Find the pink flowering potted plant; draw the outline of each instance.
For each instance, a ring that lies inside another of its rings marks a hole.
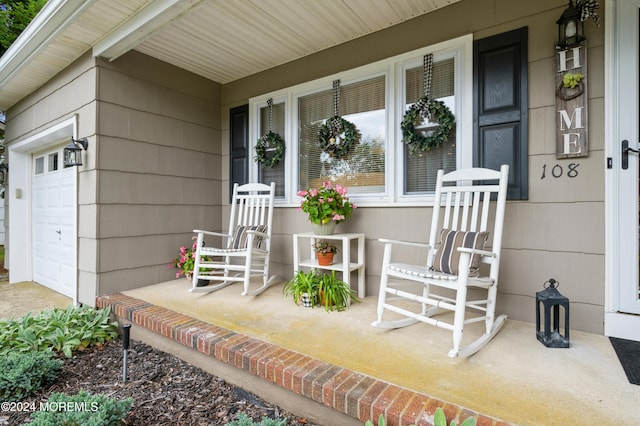
[[[178,269],[176,273],[176,278],[183,276],[189,280],[191,280],[193,275],[195,260],[197,246],[197,242],[195,240],[190,249],[185,246],[180,246],[178,255],[168,267]],[[208,280],[199,280],[197,286],[199,287],[208,285]],[[203,271],[202,267],[200,271]],[[206,257],[204,257],[205,261]]]
[[[314,233],[322,235],[332,234],[337,224],[342,222],[348,218],[356,207],[349,199],[347,195],[347,188],[340,185],[334,185],[328,181],[324,181],[321,188],[310,188],[299,191],[297,195],[302,198],[299,206],[299,210],[305,212],[314,229]]]

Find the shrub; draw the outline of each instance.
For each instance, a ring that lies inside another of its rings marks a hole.
[[[53,350],[64,353],[67,357],[71,357],[74,350],[81,350],[91,345],[100,344],[117,337],[117,322],[109,322],[110,309],[96,309],[89,307],[82,307],[78,308],[70,306],[66,309],[55,309],[41,312],[34,316],[28,314],[19,319],[0,319],[0,356],[13,352],[23,352]]]
[[[50,397],[46,403],[41,404],[41,410],[31,414],[31,422],[27,425],[36,426],[64,425],[69,426],[109,426],[122,425],[123,421],[133,402],[133,398],[128,398],[118,401],[101,394],[93,395],[81,390],[77,395],[69,395],[62,393],[52,393]]]
[[[251,419],[244,413],[238,413],[237,419],[227,424],[226,426],[286,426],[286,419],[275,419],[263,417],[260,423],[255,422]]]
[[[51,352],[30,352],[28,353],[11,353],[4,357],[0,357],[0,402],[19,401],[41,389],[45,383],[49,382],[55,379],[62,365],[62,361],[52,358]]]

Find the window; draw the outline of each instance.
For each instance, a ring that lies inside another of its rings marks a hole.
[[[271,121],[272,130],[284,138],[286,145],[286,160],[269,170],[253,160],[250,171],[253,179],[268,183],[275,180],[279,205],[297,205],[297,192],[302,189],[319,186],[326,179],[348,187],[350,196],[360,206],[423,204],[432,200],[437,170],[443,168],[448,171],[472,165],[472,36],[468,35],[450,41],[403,54],[335,75],[284,89],[276,93],[268,93],[250,100],[250,139],[252,144],[269,131],[269,111],[266,99],[274,98]],[[424,95],[423,56],[433,54],[433,68],[430,97],[444,102],[456,117],[456,124],[449,140],[440,147],[412,156],[402,140],[401,121],[406,110]],[[322,156],[318,132],[324,123],[335,115],[334,94],[332,82],[340,80],[338,114],[355,125],[360,134],[360,142],[343,158]],[[250,156],[255,157],[255,149],[250,149]]]
[[[58,169],[58,154],[57,152],[48,155],[48,171],[50,172],[59,170]]]
[[[320,128],[326,121],[335,115],[333,89],[323,91],[300,97],[298,101],[298,128],[299,154],[298,172],[299,178],[298,189],[321,186],[323,180],[329,180],[349,188],[350,194],[367,193],[384,193],[386,115],[385,106],[385,75],[340,87],[339,104],[339,115],[355,125],[360,134],[360,143],[354,146],[345,158],[334,158],[328,155],[324,156],[318,142]]]
[[[35,174],[38,175],[43,174],[44,172],[44,157],[37,157],[35,160]]]
[[[286,146],[290,145],[285,137],[285,102],[273,103],[271,110],[267,105],[259,108],[259,135],[257,139],[271,131],[280,135],[283,139]],[[258,164],[258,174],[260,182],[269,183],[276,182],[276,189],[275,198],[284,198],[285,194],[286,162],[286,150],[285,156],[278,164],[271,168]]]
[[[449,139],[441,146],[419,154],[410,155],[408,147],[404,144],[404,166],[403,170],[404,178],[404,194],[428,193],[435,190],[437,170],[443,169],[447,172],[455,170],[457,158],[456,153],[456,139],[454,131]],[[451,111],[455,111],[455,62],[453,58],[448,58],[443,60],[434,62],[430,94],[430,98],[444,102]],[[424,71],[423,66],[408,68],[405,73],[405,110],[424,96]]]

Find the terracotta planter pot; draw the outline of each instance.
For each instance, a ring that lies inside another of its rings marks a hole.
[[[323,266],[328,266],[333,264],[334,253],[316,253],[317,261],[318,261],[318,265]]]
[[[327,301],[325,298],[324,293],[325,292],[321,291],[319,293],[320,304],[325,307],[328,306],[333,306],[336,304],[332,302],[331,303],[327,303]]]

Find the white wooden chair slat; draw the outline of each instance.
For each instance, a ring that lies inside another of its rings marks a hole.
[[[385,239],[380,240],[384,245],[384,250],[376,319],[371,326],[387,329],[402,327],[420,322],[433,325],[452,331],[453,346],[448,355],[452,357],[467,357],[478,351],[491,340],[504,324],[507,315],[496,315],[495,310],[505,211],[509,166],[504,164],[499,171],[479,168],[464,169],[445,174],[441,169],[438,173],[428,243],[425,247],[426,262],[422,266],[397,262],[394,258],[393,247],[399,245],[416,244]],[[470,232],[489,232],[488,249],[458,248],[459,259],[456,274],[435,271],[434,264],[442,229]],[[485,333],[463,347],[462,342],[464,325],[482,321],[485,325]],[[486,264],[489,268],[482,268],[478,276],[469,276],[473,254],[481,257],[481,264]],[[468,299],[469,288],[486,291],[486,298]],[[402,285],[404,281],[422,284],[422,291],[410,291]],[[383,319],[387,310],[407,318],[389,320]],[[419,307],[418,311],[408,309],[402,301],[417,302]],[[434,317],[444,311],[453,311],[453,319]],[[455,298],[444,296],[439,290],[455,291]],[[446,182],[457,182],[455,186],[443,184]],[[466,316],[469,309],[476,316]],[[496,184],[486,183],[497,180]]]
[[[193,230],[197,235],[197,243],[191,292],[212,292],[237,282],[243,282],[242,295],[257,295],[267,289],[276,278],[269,276],[269,266],[274,198],[275,194],[275,182],[268,185],[257,183],[252,183],[241,185],[235,183],[233,189],[232,200],[228,233],[224,234],[199,230]],[[246,240],[246,247],[234,247],[234,239],[237,226],[253,227],[262,225],[267,228],[264,233],[253,230],[245,230]],[[225,240],[221,247],[204,246],[204,235],[222,236]],[[261,277],[262,285],[255,289],[251,289],[251,277]],[[197,285],[199,280],[209,281],[209,285],[201,287]],[[260,237],[260,244],[253,244]]]

